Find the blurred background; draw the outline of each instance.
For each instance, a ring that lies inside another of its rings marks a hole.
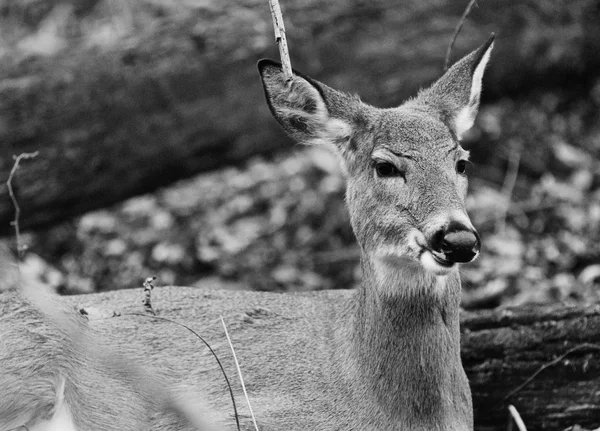
[[[28,246],[21,267],[24,273],[66,295],[140,286],[144,278],[157,275],[159,284],[195,285],[222,280],[234,281],[242,289],[290,291],[354,287],[360,281],[359,254],[344,205],[344,181],[334,156],[320,148],[301,148],[286,138],[268,111],[254,63],[262,57],[278,58],[267,0],[0,0],[0,233],[5,247],[16,248],[13,228],[14,208],[5,185],[17,154],[39,150],[36,158],[22,161],[12,181],[21,209],[22,242]],[[484,242],[480,260],[463,267],[463,307],[475,309],[535,302],[597,302],[600,268],[600,2],[589,0],[479,0],[464,24],[452,51],[452,62],[481,44],[494,31],[498,39],[484,81],[484,92],[479,117],[462,145],[471,151],[469,213]],[[335,88],[360,95],[364,101],[381,107],[396,106],[441,75],[447,47],[468,1],[319,0],[281,1],[293,67]]]

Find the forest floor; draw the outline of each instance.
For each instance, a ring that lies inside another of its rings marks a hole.
[[[201,285],[206,276],[238,281],[245,289],[289,291],[353,287],[360,282],[359,253],[344,204],[344,182],[335,156],[322,149],[296,147],[294,151],[270,159],[256,158],[239,167],[231,167],[183,181],[152,194],[136,197],[113,207],[90,213],[42,232],[26,232],[23,238],[29,248],[22,269],[65,294],[138,287],[147,276],[157,275],[159,284]],[[469,213],[483,240],[481,256],[476,262],[463,266],[464,293],[463,304],[466,308],[482,308],[536,302],[584,303],[598,300],[600,274],[600,80],[586,95],[573,95],[554,90],[531,95],[524,100],[501,100],[482,106],[476,125],[462,144],[471,151]]]

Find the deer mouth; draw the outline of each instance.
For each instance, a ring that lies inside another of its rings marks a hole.
[[[423,249],[420,255],[420,262],[424,269],[436,275],[442,276],[449,274],[454,267],[456,263],[447,259],[443,256],[428,248],[423,248]]]
[[[456,263],[449,260],[437,253],[431,250],[428,250],[431,254],[434,260],[441,266],[446,268],[450,268]]]
[[[456,263],[451,260],[447,259],[443,253],[438,252],[427,246],[424,235],[419,231],[417,231],[419,235],[415,235],[414,241],[414,249],[417,253],[417,260],[425,270],[438,276],[444,276],[449,274],[454,268]]]

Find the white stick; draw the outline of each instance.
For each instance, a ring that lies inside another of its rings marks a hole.
[[[241,371],[234,348],[228,333],[227,328],[223,319],[221,315],[220,318],[228,341],[232,352],[234,361],[237,369],[241,384],[252,419],[256,431],[259,431],[256,421],[249,399],[243,379]]]
[[[284,23],[280,6],[278,0],[269,0],[272,17],[275,36],[275,40],[278,46],[283,69],[283,72],[286,82],[292,80],[292,70],[287,43]]]
[[[516,424],[519,431],[527,431],[526,427],[519,413],[516,408],[512,405],[508,405],[508,409],[512,417],[512,418]]]

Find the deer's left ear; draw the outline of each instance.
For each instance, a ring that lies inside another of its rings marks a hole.
[[[453,131],[459,139],[473,126],[479,105],[484,70],[489,60],[494,41],[494,33],[483,45],[456,63],[437,81],[428,89],[422,92],[418,97],[418,101],[434,108]]]

